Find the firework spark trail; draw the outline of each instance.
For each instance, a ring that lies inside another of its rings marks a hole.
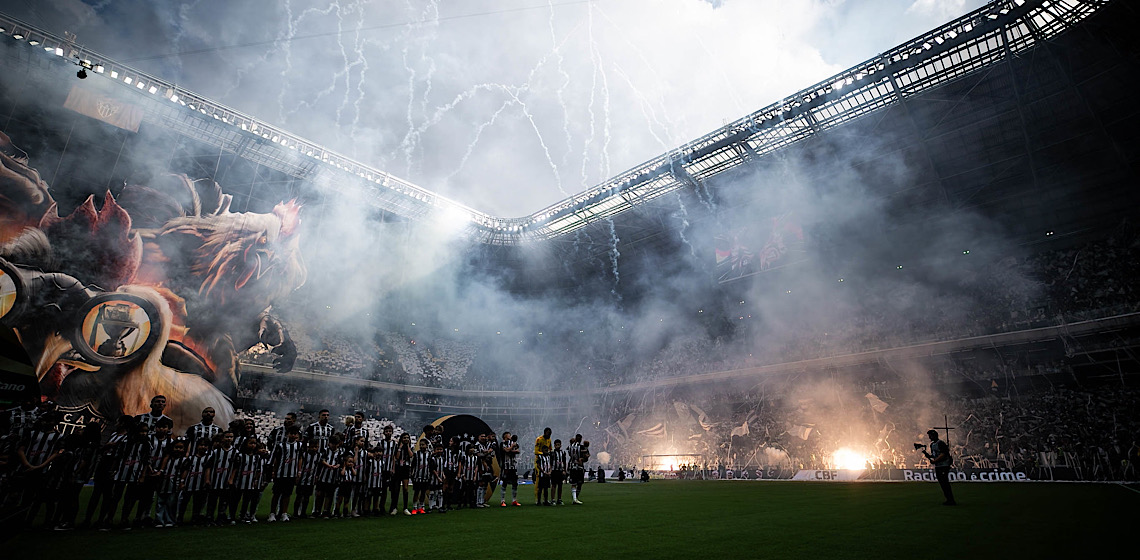
[[[333,130],[335,139],[339,141],[341,137],[341,122],[343,111],[349,100],[351,75],[356,62],[350,63],[344,40],[345,33],[344,28],[345,15],[350,14],[355,4],[349,4],[344,9],[337,3],[337,28],[336,39],[344,67],[342,71],[337,73],[333,83],[338,83],[343,75],[344,83],[344,94],[336,109]]]
[[[352,141],[353,157],[358,157],[358,147],[362,145],[357,138],[358,130],[361,114],[361,104],[365,97],[364,83],[369,67],[364,48],[370,42],[359,35],[365,19],[365,9],[366,1],[359,6],[360,18],[354,34],[354,49],[360,69],[356,87],[356,97],[352,105],[353,109],[353,118],[349,126],[349,137]]]
[[[565,91],[571,80],[570,76],[563,68],[564,58],[561,53],[561,46],[558,41],[555,26],[554,9],[553,0],[548,0],[549,11],[548,24],[552,49],[552,53],[555,57],[555,68],[561,80],[556,90],[556,97],[563,114],[563,126],[565,133],[566,148],[562,160],[563,167],[568,166],[568,161],[573,144],[573,140],[570,125],[570,118],[564,95]],[[567,38],[573,33],[567,33]]]
[[[335,92],[336,86],[343,72],[335,72],[329,82],[329,86],[317,92],[311,101],[299,100],[296,107],[281,114],[281,124],[284,125],[289,118],[303,109],[312,109],[326,96]],[[322,15],[337,14],[339,30],[341,15],[341,8],[338,2],[332,1],[325,10],[313,8],[307,9],[294,21],[299,22],[307,15],[313,13]],[[282,72],[286,86],[279,97],[279,101],[283,101],[284,96],[287,92],[288,76],[286,72],[291,70],[291,65]],[[345,65],[347,68],[347,56],[344,52],[342,44],[342,54],[345,54]],[[292,35],[283,40],[288,45]],[[291,26],[290,33],[296,31]],[[340,40],[338,35],[338,44]]]
[[[422,62],[427,61],[427,68],[426,75],[424,79],[424,91],[421,97],[420,108],[421,114],[426,114],[430,94],[433,88],[433,77],[436,70],[436,66],[434,58],[428,56],[428,48],[422,48],[420,60]],[[430,0],[428,8],[433,17],[430,35],[426,36],[422,42],[425,46],[432,41],[438,36],[439,18],[439,10],[438,3],[434,0]]]
[[[663,112],[664,123],[659,119],[646,98],[633,84],[631,79],[619,69],[619,74],[626,79],[630,87],[638,97],[643,113],[654,122],[663,128],[666,136],[676,136],[669,133],[670,128],[677,129],[667,112]],[[716,205],[706,185],[697,178],[693,178],[693,188],[699,201],[712,211],[716,212]],[[661,81],[662,77],[645,56],[643,51],[635,44],[625,38],[625,35],[619,34],[623,39],[630,50],[635,53],[642,62],[653,74],[657,81]],[[651,126],[649,131],[666,151],[672,148],[672,144],[667,143],[657,136]],[[621,29],[604,10],[599,7],[599,13],[616,29]],[[684,141],[683,139],[677,141],[672,143],[679,143]],[[645,112],[648,107],[649,113]]]
[[[620,240],[616,232],[615,224],[612,218],[607,218],[609,226],[611,246],[610,251],[610,263],[614,281],[611,293],[619,303],[623,299],[617,290],[620,284],[619,261],[620,253],[618,246]]]
[[[189,14],[199,5],[200,0],[194,0],[193,2],[179,6],[177,10],[177,17],[171,24],[175,31],[170,42],[176,50],[181,50],[180,46],[183,37],[187,35],[187,28],[193,24]],[[181,57],[177,57],[172,61],[179,72],[182,68],[182,62]]]
[[[491,116],[488,120],[477,126],[474,137],[468,145],[465,152],[457,166],[452,172],[445,177],[445,181],[449,181],[457,175],[462,170],[469,159],[482,134],[485,129],[494,124],[497,119],[504,110],[516,103],[512,100],[507,100]]]
[[[400,146],[404,162],[405,173],[412,177],[414,168],[414,155],[424,128],[422,125],[417,128],[415,110],[417,102],[416,87],[418,76],[418,71],[414,64],[410,62],[412,44],[417,43],[418,36],[417,32],[425,22],[424,18],[419,18],[419,23],[411,22],[404,29],[404,45],[401,51],[401,59],[404,69],[408,76],[407,82],[408,94],[405,115],[407,130],[404,137],[401,141]],[[420,118],[426,118],[426,107],[428,91],[420,98]],[[417,7],[407,0],[405,6],[409,12],[413,12]],[[438,6],[433,3],[429,6],[436,9],[434,13],[435,21],[438,25]],[[424,61],[426,49],[420,44],[420,60]],[[425,89],[430,90],[430,76]]]
[[[689,249],[692,256],[696,257],[695,248],[687,238],[685,232],[690,226],[688,219],[687,209],[684,203],[681,192],[677,191],[676,194],[679,210],[675,215],[679,217],[681,221],[681,227],[678,231],[681,240]]]

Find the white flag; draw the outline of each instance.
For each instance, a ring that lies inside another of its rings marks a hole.
[[[747,420],[741,426],[733,428],[730,433],[730,437],[735,437],[739,436],[742,437],[749,434],[749,429]]]

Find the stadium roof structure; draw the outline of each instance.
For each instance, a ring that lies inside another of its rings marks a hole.
[[[927,33],[621,173],[596,186],[522,218],[494,217],[331,150],[160,78],[121,64],[69,40],[0,14],[0,33],[118,84],[120,91],[144,109],[144,121],[276,170],[336,190],[360,190],[373,206],[411,220],[466,219],[466,233],[479,243],[508,246],[556,238],[681,189],[700,189],[703,182],[818,134],[1014,57],[1078,24],[1107,4],[1109,0],[997,0]]]

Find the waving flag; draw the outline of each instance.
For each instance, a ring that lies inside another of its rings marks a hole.
[[[867,398],[872,409],[879,413],[884,413],[889,405],[878,397],[872,393],[868,392],[865,396]]]
[[[651,428],[643,430],[636,432],[637,434],[642,435],[654,437],[659,436],[664,436],[666,432],[664,423],[659,422]]]

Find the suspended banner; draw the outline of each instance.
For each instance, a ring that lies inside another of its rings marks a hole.
[[[65,108],[106,123],[133,132],[137,132],[143,116],[143,109],[138,106],[122,101],[113,96],[98,92],[88,88],[75,85],[71,90],[64,104]]]

